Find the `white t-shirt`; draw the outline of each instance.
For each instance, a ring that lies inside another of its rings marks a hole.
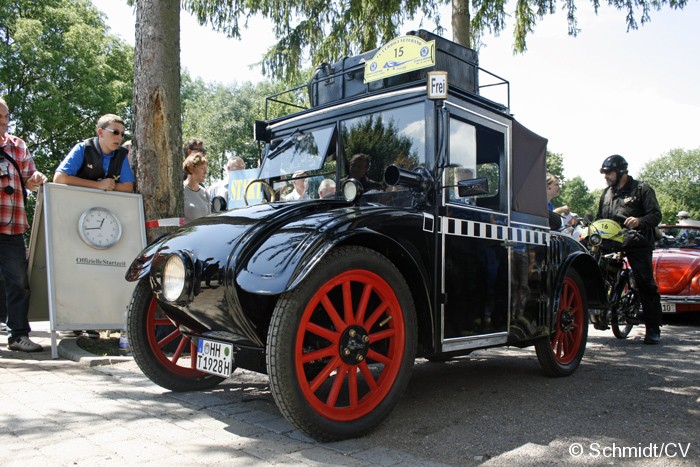
[[[186,223],[198,218],[203,217],[211,213],[211,202],[206,188],[202,187],[195,191],[186,186],[186,182],[183,184],[184,188],[184,217]]]

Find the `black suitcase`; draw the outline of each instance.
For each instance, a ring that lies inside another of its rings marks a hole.
[[[436,62],[435,66],[414,71],[364,84],[364,72],[365,62],[372,59],[379,48],[356,56],[346,57],[333,64],[323,63],[315,69],[311,80],[308,85],[310,104],[315,107],[380,90],[387,90],[391,88],[415,82],[425,81],[429,71],[447,71],[449,85],[470,93],[478,94],[478,57],[477,52],[424,30],[410,31],[407,35],[415,35],[426,41],[436,40]]]

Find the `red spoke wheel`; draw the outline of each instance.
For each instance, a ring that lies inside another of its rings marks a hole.
[[[197,347],[190,337],[183,335],[161,309],[152,294],[147,278],[138,283],[133,295],[129,311],[128,331],[130,347],[135,361],[147,377],[160,386],[175,391],[187,391],[207,389],[218,385],[224,378],[201,372],[195,368]]]
[[[582,360],[586,345],[588,329],[588,317],[587,298],[579,275],[573,270],[569,270],[563,282],[555,321],[548,339],[540,339],[535,346],[539,362],[544,371],[551,376],[565,376],[574,372]]]
[[[359,247],[344,247],[331,252],[297,288],[283,296],[278,303],[271,324],[267,349],[267,360],[272,392],[283,414],[302,431],[320,440],[335,440],[362,435],[380,423],[398,401],[409,379],[415,355],[416,329],[413,302],[410,292],[401,274],[388,259],[371,250]]]

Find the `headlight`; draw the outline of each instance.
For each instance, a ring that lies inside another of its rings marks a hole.
[[[601,244],[602,242],[602,238],[600,234],[595,233],[589,236],[589,241],[592,246],[597,246]]]
[[[181,257],[177,255],[171,255],[167,260],[163,269],[162,286],[162,292],[165,299],[169,301],[177,301],[181,296],[185,288],[186,270],[185,265]]]
[[[352,178],[344,182],[342,189],[343,195],[346,201],[353,202],[357,200],[362,193],[362,186],[358,180]]]

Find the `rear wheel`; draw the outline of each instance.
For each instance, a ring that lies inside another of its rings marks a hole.
[[[377,426],[397,403],[409,380],[415,356],[416,338],[416,321],[413,301],[408,286],[397,268],[386,258],[372,250],[360,247],[342,247],[330,253],[298,287],[282,296],[275,309],[270,328],[266,355],[272,393],[281,411],[289,421],[306,434],[322,441],[338,440],[362,435]]]
[[[137,285],[130,305],[128,323],[128,334],[130,347],[135,361],[146,376],[160,386],[173,391],[187,391],[208,389],[219,384],[224,378],[201,372],[195,368],[197,349],[196,343],[189,337],[181,333],[165,315],[154,298],[147,279],[142,279]]]
[[[588,314],[587,301],[579,274],[570,268],[564,280],[555,322],[551,333],[548,339],[540,339],[535,346],[538,359],[543,370],[550,376],[566,376],[571,374],[577,369],[584,355],[587,338],[588,326]]]

